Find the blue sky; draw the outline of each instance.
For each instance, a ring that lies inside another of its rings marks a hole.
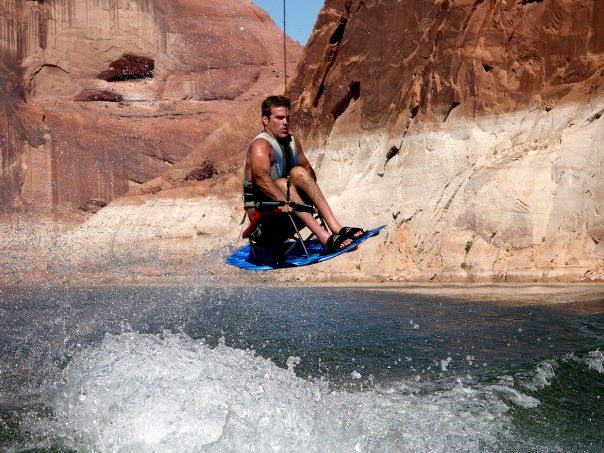
[[[297,41],[304,46],[308,39],[316,21],[319,12],[324,4],[324,0],[286,0],[286,31],[288,36]],[[252,2],[269,13],[278,26],[283,30],[283,0],[252,0]]]

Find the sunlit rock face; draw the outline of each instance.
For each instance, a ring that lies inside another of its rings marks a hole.
[[[320,182],[345,220],[369,226],[386,222],[390,228],[381,241],[370,241],[352,260],[325,265],[328,272],[402,280],[467,280],[510,281],[601,280],[604,276],[604,147],[604,2],[588,0],[497,0],[493,1],[405,0],[327,0],[288,91],[295,103],[294,121],[312,161],[316,163]]]
[[[178,187],[192,171],[210,161],[220,174],[229,174],[245,143],[259,127],[258,104],[263,96],[284,91],[282,34],[268,15],[247,0],[170,0],[40,0],[36,1],[2,0],[0,6],[0,142],[2,170],[0,177],[0,211],[50,212],[68,214],[90,212],[89,206],[103,206],[117,196],[127,193],[142,194]],[[290,40],[288,58],[292,67],[300,52],[300,46]]]

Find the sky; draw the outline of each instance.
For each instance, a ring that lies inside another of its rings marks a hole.
[[[324,0],[286,0],[286,32],[288,36],[297,41],[304,47],[311,33],[320,10],[324,4]],[[273,19],[278,26],[283,30],[283,0],[252,0],[252,2],[266,11]]]

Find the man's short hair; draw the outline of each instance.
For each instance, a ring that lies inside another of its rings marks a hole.
[[[289,109],[291,108],[291,104],[289,99],[285,96],[281,95],[273,95],[275,96],[270,96],[265,99],[262,103],[262,115],[270,118],[272,107],[285,107]]]

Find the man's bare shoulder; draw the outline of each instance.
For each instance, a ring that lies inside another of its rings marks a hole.
[[[250,144],[248,149],[248,153],[252,155],[256,154],[263,154],[267,153],[272,156],[273,153],[271,144],[264,138],[258,137],[253,140]]]

